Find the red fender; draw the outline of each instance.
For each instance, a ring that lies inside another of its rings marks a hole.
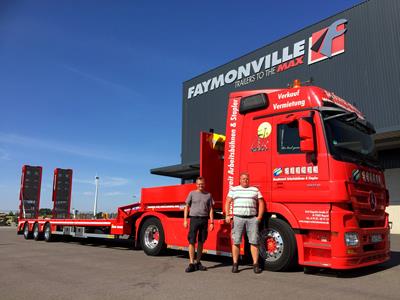
[[[161,223],[164,224],[166,221],[167,217],[163,214],[153,211],[149,212],[147,212],[142,215],[136,220],[135,225],[136,230],[135,235],[137,237],[140,231],[142,224],[143,219],[147,219],[149,217],[155,217],[159,219],[160,219]],[[164,230],[165,241],[167,241],[167,233],[163,225]],[[135,244],[137,245],[139,241],[138,240],[137,238],[136,239]]]
[[[297,220],[291,211],[283,204],[274,202],[275,203],[269,203],[267,204],[268,206],[267,212],[273,214],[278,214],[282,216],[288,221],[290,226],[294,229],[295,228],[300,228],[299,224]]]
[[[285,205],[281,203],[269,203],[268,208],[268,212],[272,214],[278,214],[285,218],[289,224],[292,228],[292,229],[299,228],[300,228],[299,224],[296,218],[292,212]],[[303,236],[300,234],[295,234],[296,241],[298,253],[298,263],[303,265],[304,261]]]

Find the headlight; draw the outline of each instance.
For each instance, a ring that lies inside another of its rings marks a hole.
[[[359,244],[359,242],[358,233],[354,232],[346,232],[345,235],[345,240],[346,246],[358,246]]]

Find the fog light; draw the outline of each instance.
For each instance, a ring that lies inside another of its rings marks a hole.
[[[358,246],[359,244],[359,240],[358,233],[354,232],[348,232],[346,233],[345,234],[345,240],[346,246]]]

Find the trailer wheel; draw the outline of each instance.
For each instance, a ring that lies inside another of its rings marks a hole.
[[[272,218],[267,221],[266,228],[261,231],[260,236],[260,255],[263,260],[265,269],[272,271],[285,271],[293,267],[297,262],[297,247],[294,233],[289,224],[282,220],[274,218]]]
[[[23,231],[24,238],[27,239],[31,239],[32,237],[32,232],[29,231],[29,224],[27,223],[25,223]]]
[[[37,223],[35,223],[33,229],[33,239],[36,241],[38,241],[42,239],[42,235],[39,230],[39,224]]]
[[[150,218],[145,221],[141,229],[140,234],[140,243],[142,248],[146,254],[152,256],[156,256],[160,254],[165,248],[165,238],[163,228],[161,223],[158,219],[154,218]]]
[[[44,229],[44,238],[46,242],[50,242],[54,241],[54,237],[51,232],[51,227],[50,223],[46,223]]]

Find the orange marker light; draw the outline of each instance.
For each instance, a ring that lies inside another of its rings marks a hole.
[[[301,85],[301,83],[299,79],[295,79],[293,82],[293,88],[299,88]]]

